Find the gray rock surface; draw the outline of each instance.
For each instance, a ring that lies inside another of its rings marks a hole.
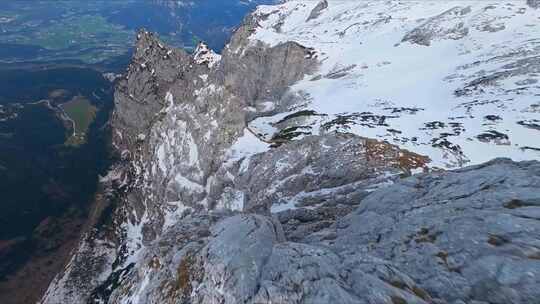
[[[199,258],[205,266],[202,290],[216,290],[216,286],[224,287],[225,295],[213,295],[212,302],[205,296],[197,298],[197,303],[221,302],[226,303],[480,303],[538,303],[540,278],[539,246],[540,236],[540,162],[515,163],[505,159],[498,159],[482,165],[451,172],[423,174],[403,180],[392,186],[377,191],[360,202],[360,207],[330,227],[296,242],[282,241],[275,222],[255,215],[244,215],[228,218],[212,229],[216,232]],[[237,280],[250,277],[248,285]]]
[[[539,259],[540,224],[537,214],[540,209],[540,164],[536,162],[514,163],[503,158],[482,165],[453,172],[417,176],[375,193],[363,200],[358,209],[338,223],[332,233],[338,238],[326,243],[337,250],[362,252],[388,260],[410,276],[433,297],[443,299],[450,303],[460,300],[468,303],[473,300],[491,303],[539,303],[540,265]]]
[[[540,8],[540,1],[538,0],[527,0],[526,4],[532,8],[536,8],[534,9]]]
[[[321,0],[313,9],[310,14],[306,21],[307,22],[313,19],[315,19],[319,17],[324,9],[328,8],[328,1],[326,0]]]
[[[117,288],[111,303],[122,303],[127,299],[136,299],[143,303],[438,303],[538,303],[540,276],[539,250],[540,230],[540,162],[516,162],[504,159],[498,159],[485,164],[456,171],[416,175],[399,181],[394,185],[376,191],[359,202],[359,207],[347,215],[339,216],[336,222],[325,228],[292,240],[282,232],[286,217],[247,213],[235,215],[230,213],[214,214],[213,219],[199,216],[186,218],[149,250],[142,264],[153,266],[139,268],[132,277],[135,292],[131,294]]]
[[[468,29],[462,20],[462,16],[466,15],[471,12],[470,7],[463,7],[457,6],[453,8],[429,19],[421,25],[410,32],[402,39],[403,42],[407,41],[413,43],[426,46],[430,46],[432,40],[453,39],[458,40],[464,37],[468,34]]]
[[[66,270],[55,278],[42,303],[353,303],[392,304],[415,303],[540,303],[540,267],[540,163],[497,159],[485,164],[449,172],[420,173],[429,159],[384,142],[344,132],[327,131],[295,138],[299,126],[325,114],[296,110],[298,106],[309,102],[309,96],[290,90],[291,85],[317,71],[321,59],[312,50],[292,41],[271,46],[248,39],[265,16],[249,15],[220,56],[200,44],[194,55],[168,47],[151,33],[140,31],[133,60],[116,91],[113,118],[113,144],[121,160],[102,181],[107,204],[95,208],[99,218],[82,240]],[[466,7],[459,7],[422,22],[403,39],[412,43],[428,45],[435,39],[458,39],[468,33],[460,18],[469,13]],[[293,112],[272,125],[279,135],[269,138],[250,127],[255,119]],[[325,80],[345,79],[350,67],[335,69]],[[323,0],[311,14],[318,15],[326,8]],[[515,65],[515,74],[532,65]]]
[[[409,170],[417,167],[407,162],[419,161],[421,167],[423,158],[383,143],[349,134],[330,133],[323,136],[310,136],[254,156],[240,168],[236,180],[236,188],[241,189],[244,194],[244,211],[258,211],[265,212],[286,209],[290,205],[314,208],[330,204],[336,212],[340,205],[354,204],[354,200],[366,195],[380,185],[404,175],[410,174]]]

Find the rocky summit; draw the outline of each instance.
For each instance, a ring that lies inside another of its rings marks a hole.
[[[540,138],[539,134],[540,12],[536,1],[353,1],[325,0],[321,1],[288,1],[280,5],[262,6],[248,16],[220,55],[201,42],[192,54],[168,46],[150,32],[140,30],[131,63],[116,88],[112,143],[119,160],[101,180],[101,192],[88,228],[64,270],[53,280],[41,302],[45,304],[76,303],[355,303],[387,304],[424,303],[473,304],[540,303]]]

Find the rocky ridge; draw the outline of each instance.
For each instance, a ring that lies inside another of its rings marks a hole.
[[[354,125],[368,114],[336,114],[312,110],[313,92],[295,89],[295,85],[324,72],[326,62],[319,50],[290,40],[272,44],[254,38],[273,15],[299,3],[294,1],[274,8],[264,7],[248,17],[220,56],[201,44],[193,55],[167,46],[152,33],[140,31],[133,60],[117,88],[113,118],[113,143],[121,160],[102,180],[108,202],[96,208],[94,228],[87,232],[69,264],[51,285],[41,303],[442,303],[533,303],[540,296],[535,288],[540,282],[539,245],[540,163],[500,159],[458,171],[412,174],[427,169],[431,159],[382,141],[361,137],[347,128],[335,128],[331,125]],[[303,22],[317,22],[332,5],[347,3],[343,1],[322,1],[304,9]],[[325,74],[324,78],[339,80],[356,68],[345,67]],[[314,119],[325,132],[312,132],[305,123]],[[286,15],[271,28],[279,33],[286,24]],[[411,107],[400,112],[415,113]]]

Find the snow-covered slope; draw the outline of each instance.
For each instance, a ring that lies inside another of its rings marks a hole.
[[[476,163],[503,156],[519,160],[540,158],[540,10],[529,7],[525,1],[366,1],[333,0],[329,1],[290,1],[278,6],[260,6],[256,13],[260,20],[257,30],[250,38],[254,45],[260,41],[271,46],[288,41],[295,41],[307,47],[312,47],[321,65],[316,74],[308,75],[291,89],[304,95],[305,103],[285,113],[256,120],[249,125],[269,139],[277,132],[291,126],[301,126],[296,136],[304,133],[317,134],[328,130],[341,129],[368,137],[382,139],[430,157],[434,166],[446,168]],[[303,119],[284,124],[282,118],[299,111]]]

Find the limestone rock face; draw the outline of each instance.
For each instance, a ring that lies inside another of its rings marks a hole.
[[[540,297],[540,163],[536,161],[487,160],[516,149],[516,142],[537,133],[535,87],[538,48],[527,49],[529,32],[511,37],[523,52],[509,52],[504,46],[488,56],[473,51],[483,52],[481,35],[508,34],[489,14],[523,14],[526,21],[505,23],[505,28],[520,29],[538,12],[525,4],[492,7],[464,0],[452,5],[441,1],[289,1],[277,6],[265,6],[248,16],[220,55],[201,43],[193,54],[166,46],[155,34],[140,30],[132,61],[117,88],[112,119],[114,149],[120,159],[102,181],[103,203],[95,208],[96,217],[65,270],[54,279],[41,303],[307,303],[450,303],[536,303]],[[382,56],[404,52],[403,61],[454,53],[455,48],[463,52],[458,63],[423,65],[419,75],[429,75],[429,87],[401,86],[408,76],[388,66]],[[434,169],[442,164],[465,165],[449,156],[467,156],[449,141],[461,138],[467,153],[477,152],[476,165],[451,171]],[[438,88],[435,81],[448,81],[455,89],[422,108],[401,101],[424,101],[426,90]],[[500,115],[475,115],[477,109],[494,105],[483,99],[496,97],[506,106],[494,106]],[[442,102],[451,109],[444,121],[423,121],[427,112],[438,116]],[[373,34],[383,43],[366,55],[362,43],[373,43]],[[518,158],[534,159],[535,146],[528,146]],[[376,90],[382,97],[375,100],[372,80],[387,81]],[[465,127],[484,129],[480,139],[470,135]],[[497,130],[512,123],[512,135],[506,137]],[[503,89],[518,78],[522,91]],[[438,78],[441,65],[446,73],[455,72],[452,78]],[[484,60],[467,65],[476,56]],[[360,64],[361,58],[378,64]],[[491,64],[488,71],[477,67]],[[411,56],[413,50],[423,55]]]
[[[323,223],[329,218],[305,215],[303,208],[278,212],[273,215],[248,212],[237,214],[225,212],[210,215],[190,214],[146,248],[141,259],[108,300],[112,303],[123,303],[128,299],[137,303],[413,303],[534,303],[539,296],[540,272],[538,241],[540,234],[539,210],[540,206],[540,162],[516,162],[504,159],[498,159],[485,164],[456,171],[415,175],[378,190],[361,200],[355,210],[335,216],[336,220],[322,227],[294,237],[284,231],[284,227],[301,226],[300,222]]]
[[[540,295],[538,288],[540,268],[538,242],[540,234],[538,216],[540,205],[540,165],[537,161],[516,163],[503,159],[498,159],[481,165],[447,173],[415,176],[373,194],[362,201],[359,208],[336,224],[334,233],[338,237],[327,244],[339,250],[357,250],[392,262],[397,268],[411,276],[431,297],[443,299],[450,303],[462,301],[466,303],[473,300],[491,303],[534,303]]]
[[[234,182],[241,162],[255,154],[269,149],[269,144],[262,142],[246,128],[248,120],[272,111],[276,112],[295,105],[299,97],[288,93],[289,86],[317,67],[317,61],[310,57],[310,50],[296,43],[284,43],[271,48],[260,45],[251,45],[244,36],[253,21],[247,20],[233,41],[219,56],[202,43],[194,54],[171,48],[159,40],[156,35],[143,30],[138,33],[134,56],[123,79],[118,83],[115,95],[115,109],[111,123],[113,127],[113,145],[121,160],[102,181],[110,196],[106,214],[100,225],[85,235],[80,247],[65,271],[53,282],[44,299],[43,303],[69,302],[73,303],[111,301],[118,291],[111,286],[118,287],[125,276],[135,270],[140,259],[154,243],[158,241],[187,214],[204,214],[229,210],[240,210],[243,203],[239,201],[240,192]]]
[[[197,259],[202,265],[204,276],[193,283],[197,292],[192,294],[196,303],[329,303],[535,303],[539,296],[540,272],[538,241],[540,226],[537,213],[540,209],[540,162],[515,163],[505,159],[498,159],[482,165],[453,172],[422,174],[398,182],[394,185],[377,191],[360,202],[360,207],[331,226],[294,242],[284,239],[276,221],[259,215],[239,215],[228,218],[215,226],[207,246],[202,250]]]

